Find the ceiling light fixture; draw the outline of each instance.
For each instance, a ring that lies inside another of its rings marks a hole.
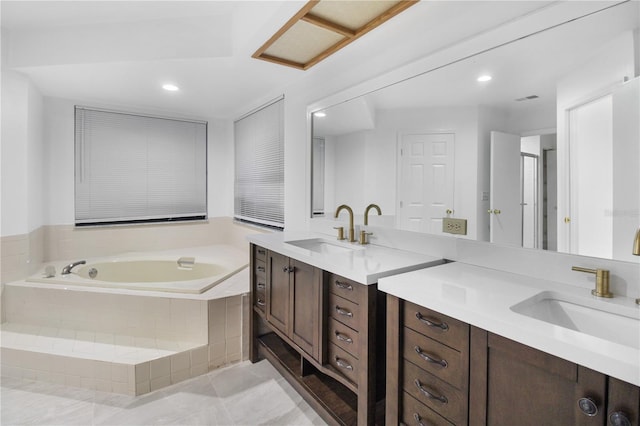
[[[162,87],[164,90],[169,91],[178,91],[179,89],[179,87],[173,84],[163,84]]]
[[[476,79],[478,80],[476,81],[481,82],[487,82],[491,80],[492,80],[492,76],[488,75],[482,75]]]
[[[420,0],[372,0],[350,1],[310,0],[307,4],[254,53],[252,57],[303,70],[309,68],[418,2]]]

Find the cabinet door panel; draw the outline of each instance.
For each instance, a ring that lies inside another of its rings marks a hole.
[[[268,268],[267,293],[267,320],[276,328],[286,335],[288,334],[289,313],[290,299],[290,287],[289,258],[274,252],[269,252],[267,268]]]
[[[320,324],[319,311],[321,283],[321,275],[319,270],[307,264],[295,260],[291,260],[294,275],[292,287],[292,293],[293,303],[291,307],[292,313],[292,340],[301,348],[315,359],[318,360],[318,351],[320,334],[319,325]]]
[[[630,422],[632,426],[636,426],[640,425],[640,388],[623,381],[610,377],[609,379],[608,402],[607,425],[613,425],[611,416],[615,413],[622,413]]]
[[[517,424],[522,426],[553,425],[603,425],[605,416],[604,410],[604,376],[591,370],[580,368],[577,365],[518,343],[489,334],[487,381],[487,425]],[[598,407],[598,414],[590,418],[578,408],[578,399],[583,397],[591,398]]]

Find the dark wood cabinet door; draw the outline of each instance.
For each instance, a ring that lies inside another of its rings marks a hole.
[[[320,296],[321,295],[322,279],[321,271],[307,264],[291,259],[290,263],[293,268],[292,292],[291,319],[291,338],[297,345],[316,360],[319,358],[318,350],[319,346],[321,320],[319,316]]]
[[[266,313],[267,319],[271,325],[286,335],[289,335],[290,295],[290,271],[289,258],[278,253],[269,251],[267,259],[267,306]]]
[[[608,398],[607,426],[616,426],[622,424],[624,418],[626,418],[632,426],[640,426],[640,388],[636,386],[611,377],[609,377]]]
[[[488,333],[484,371],[486,372],[486,425],[518,425],[522,426],[557,425],[604,425],[606,416],[604,409],[605,403],[606,376],[602,374],[502,337]],[[584,413],[578,401],[583,398],[590,400],[597,411],[592,417]],[[472,374],[477,374],[483,367],[479,365],[471,365]],[[470,424],[483,424],[478,422],[471,415]],[[480,348],[474,345],[472,352]]]

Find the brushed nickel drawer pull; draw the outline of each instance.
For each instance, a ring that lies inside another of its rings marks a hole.
[[[342,359],[337,356],[335,356],[335,361],[338,366],[344,369],[351,370],[353,370],[353,368],[350,364],[346,362]]]
[[[353,343],[353,340],[349,337],[337,331],[335,331],[335,335],[337,339],[338,340],[351,344]]]
[[[256,302],[259,306],[265,306],[265,302],[263,300],[259,299],[257,299]]]
[[[353,313],[346,309],[339,307],[341,306],[336,305],[335,308],[336,312],[337,312],[341,315],[349,317],[353,317]]]
[[[257,266],[257,268],[256,268],[258,272],[265,272],[265,268],[262,266]]]
[[[427,398],[435,400],[440,402],[444,404],[448,404],[448,399],[444,396],[439,396],[434,394],[430,392],[425,388],[424,387],[418,379],[414,379],[414,383],[420,392],[426,396]]]
[[[265,249],[259,249],[257,250],[258,254],[259,254],[263,255],[267,253],[266,252]]]
[[[423,359],[428,362],[431,363],[439,365],[443,368],[447,368],[449,366],[448,365],[447,361],[443,359],[439,360],[432,357],[426,353],[422,351],[420,347],[415,345],[414,349],[417,354]]]
[[[339,288],[344,290],[353,291],[353,287],[351,284],[344,282],[343,282],[336,280],[335,283],[335,285]]]
[[[427,426],[427,424],[422,422],[422,419],[420,415],[416,413],[414,413],[413,416],[415,420],[416,421],[418,426]]]
[[[264,290],[266,287],[265,283],[258,283],[257,286],[256,286],[258,290]]]
[[[448,323],[444,322],[439,323],[431,321],[425,317],[419,312],[416,312],[415,317],[420,321],[430,327],[440,328],[443,331],[447,331],[449,328]]]

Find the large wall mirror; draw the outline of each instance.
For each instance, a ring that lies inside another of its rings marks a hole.
[[[370,217],[370,225],[437,234],[443,234],[442,219],[448,216],[467,220],[467,238],[605,258],[639,261],[630,253],[634,235],[640,224],[640,3],[626,2],[513,42],[313,113],[312,118],[312,217],[333,217],[336,206],[345,203],[360,212],[371,202],[380,205],[383,215]]]

